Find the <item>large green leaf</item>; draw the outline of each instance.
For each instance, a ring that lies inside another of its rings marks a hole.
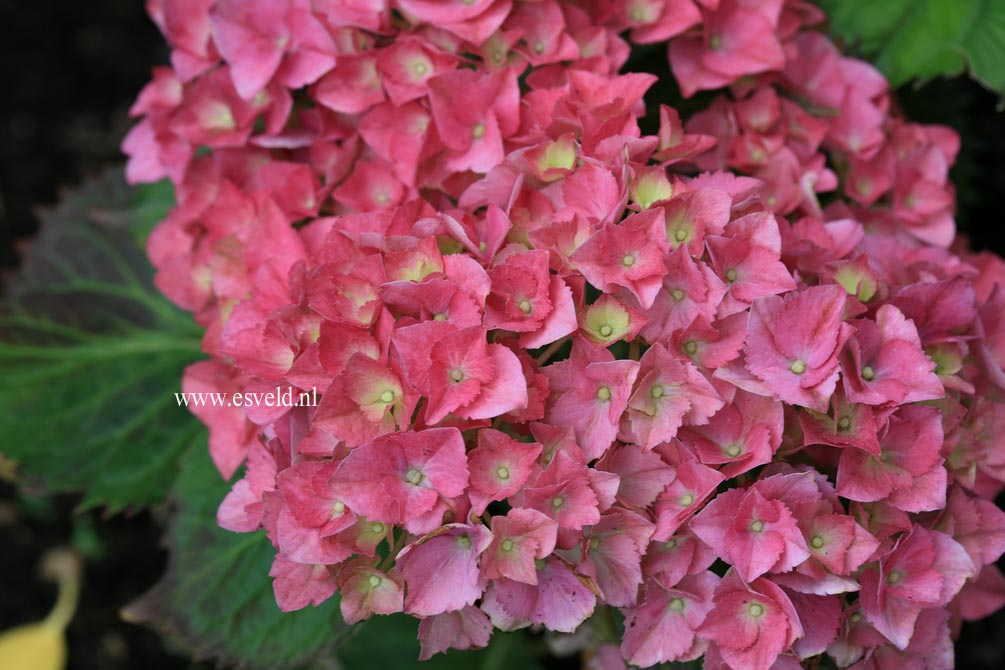
[[[106,505],[111,513],[162,501],[176,474],[177,460],[199,433],[198,422],[174,400],[184,366],[199,357],[199,329],[186,314],[172,306],[151,283],[152,272],[140,242],[141,232],[170,206],[170,190],[162,185],[137,192],[126,187],[118,169],[87,182],[81,189],[66,194],[58,207],[41,212],[40,235],[27,249],[21,271],[9,287],[0,309],[0,448],[6,457],[20,462],[24,475],[38,477],[56,491],[84,491],[83,506]]]
[[[924,80],[943,75],[953,75],[968,71],[970,75],[992,90],[1005,94],[1005,2],[1000,0],[817,0],[828,13],[831,31],[846,42],[854,51],[871,60],[886,74],[894,87],[915,79]]]
[[[283,614],[277,607],[268,574],[275,551],[263,532],[236,534],[217,527],[216,509],[230,487],[222,480],[210,460],[204,439],[184,456],[171,499],[174,507],[165,542],[170,553],[167,571],[161,582],[123,612],[129,620],[146,623],[192,650],[196,656],[215,658],[227,667],[269,670],[297,668],[316,661],[331,660],[343,627],[335,598],[318,607]]]

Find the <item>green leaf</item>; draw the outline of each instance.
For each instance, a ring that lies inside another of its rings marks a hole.
[[[526,634],[522,630],[507,634],[496,630],[489,645],[486,649],[466,651],[451,650],[444,654],[437,654],[427,661],[419,662],[420,645],[417,638],[418,620],[405,615],[399,614],[385,617],[375,617],[362,624],[360,628],[338,652],[338,656],[346,670],[361,670],[371,668],[381,668],[397,670],[537,670],[541,667],[530,653],[532,649]]]
[[[200,330],[187,315],[170,304],[152,284],[152,273],[136,231],[170,206],[170,192],[162,186],[135,194],[124,183],[118,169],[87,182],[81,189],[66,194],[58,207],[41,212],[40,234],[25,253],[23,264],[0,307],[0,452],[19,463],[25,476],[37,477],[56,491],[84,491],[83,507],[106,505],[111,513],[162,501],[175,477],[179,457],[199,435],[199,422],[174,400],[184,366],[200,357]]]
[[[860,55],[871,60],[886,74],[894,87],[912,80],[922,81],[943,75],[956,75],[965,71],[988,88],[1005,96],[1005,1],[993,0],[817,0],[829,15],[830,31],[843,40]]]
[[[170,553],[166,574],[154,588],[124,610],[126,620],[147,623],[190,649],[198,656],[213,657],[228,667],[269,670],[291,670],[319,659],[331,658],[343,627],[335,598],[317,607],[284,614],[277,608],[268,574],[275,551],[263,532],[236,534],[217,527],[215,510],[229,489],[229,484],[221,480],[208,455],[205,437],[184,456],[171,498],[175,506],[165,541]]]

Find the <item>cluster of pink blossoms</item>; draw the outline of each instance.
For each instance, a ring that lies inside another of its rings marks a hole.
[[[124,143],[133,182],[172,178],[179,203],[148,241],[160,289],[205,325],[206,360],[187,369],[185,391],[318,390],[317,407],[205,407],[194,410],[210,429],[210,452],[223,477],[246,468],[219,509],[220,525],[242,533],[264,528],[278,551],[271,573],[279,607],[292,611],[339,593],[346,622],[402,611],[418,618],[424,658],[442,650],[486,646],[493,631],[535,626],[563,632],[595,626],[585,654],[594,668],[613,669],[701,657],[707,670],[790,670],[821,654],[854,669],[952,668],[952,636],[962,620],[980,618],[1005,604],[1005,580],[993,563],[1005,550],[1005,515],[990,501],[1005,488],[1005,262],[954,246],[953,191],[946,178],[959,141],[950,129],[906,123],[891,113],[887,82],[871,65],[843,57],[819,30],[821,12],[800,0],[148,0],[151,13],[173,47],[170,67],[158,68],[133,109],[141,119]],[[642,135],[638,123],[654,75],[619,72],[635,45],[667,43],[671,69],[683,94],[723,88],[707,108],[682,122],[675,109],[660,105],[658,134]],[[607,606],[623,613],[624,635],[605,640],[590,616]]]

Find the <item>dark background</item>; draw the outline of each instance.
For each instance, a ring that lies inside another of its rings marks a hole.
[[[153,65],[167,62],[167,52],[161,37],[144,12],[142,0],[95,0],[80,3],[66,0],[0,0],[0,280],[16,267],[18,245],[36,232],[35,206],[55,203],[61,187],[76,184],[86,175],[123,160],[116,147],[129,125],[127,110],[138,90],[146,83]],[[74,514],[75,497],[17,492],[14,486],[0,481],[0,630],[45,616],[55,599],[55,587],[36,578],[36,565],[43,550],[72,541],[88,555],[81,606],[69,631],[70,669],[102,670],[141,668],[148,670],[205,668],[171,652],[155,634],[119,620],[118,610],[153,584],[164,569],[165,556],[158,544],[160,526],[149,514],[105,520],[98,513]],[[1005,254],[1005,219],[1000,202],[1005,192],[1005,115],[996,111],[998,97],[966,79],[938,80],[918,89],[900,90],[899,100],[910,119],[948,124],[961,133],[964,145],[953,177],[958,186],[958,223],[975,247]],[[997,670],[1005,666],[1005,615],[965,626],[958,648],[959,670]]]

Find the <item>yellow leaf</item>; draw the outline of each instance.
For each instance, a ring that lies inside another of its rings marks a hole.
[[[22,625],[0,634],[0,663],[5,670],[64,670],[66,661],[67,650],[62,627],[43,622]]]

